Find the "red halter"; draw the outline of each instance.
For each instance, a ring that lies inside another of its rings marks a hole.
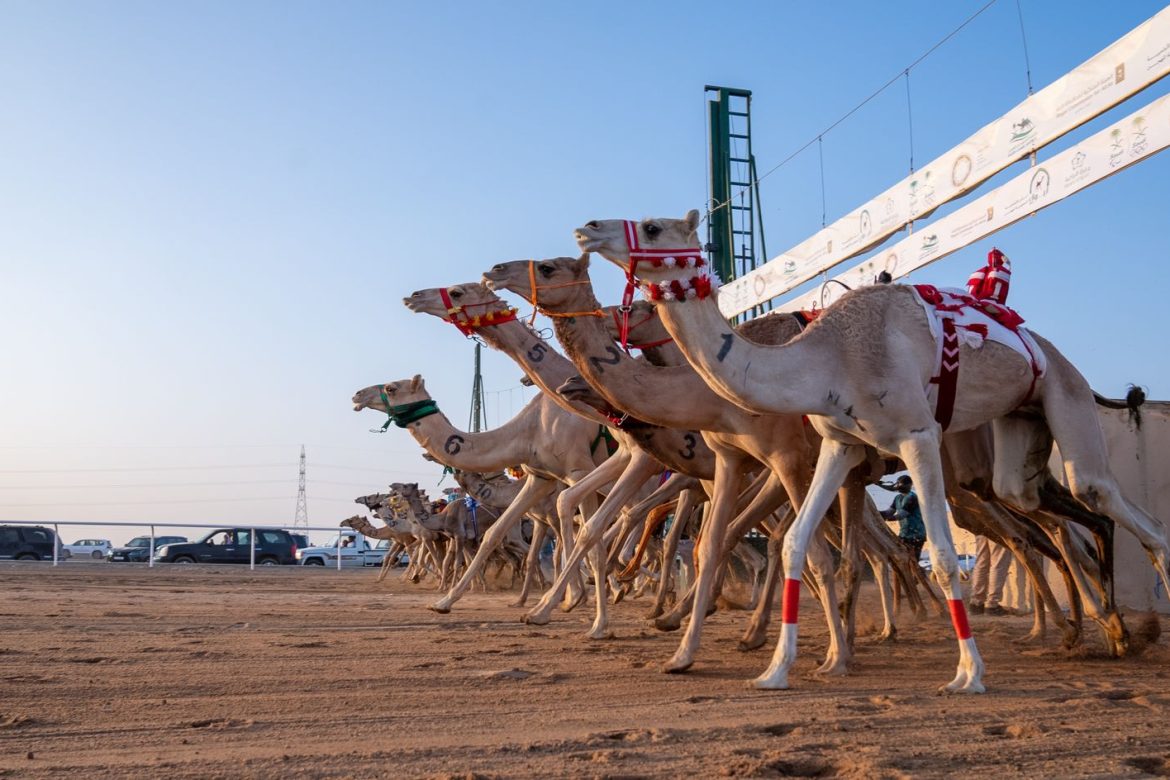
[[[627,339],[630,332],[653,319],[656,315],[655,309],[650,309],[646,317],[641,321],[632,325],[628,324],[629,310],[623,310],[626,324],[624,334]],[[656,341],[637,344],[629,344],[633,347],[642,350],[664,345],[673,341],[673,337],[667,337]],[[616,307],[612,312],[613,319],[616,327],[621,331],[623,324],[623,320],[618,316],[618,312],[622,307]],[[623,344],[623,348],[627,345]]]
[[[496,325],[516,320],[517,308],[507,308],[469,317],[465,309],[473,307],[484,307],[492,305],[499,301],[493,301],[455,306],[448,293],[448,288],[439,288],[440,297],[447,311],[448,316],[445,320],[452,324],[462,333],[466,336],[472,336],[479,328],[491,325]]]
[[[638,223],[626,220],[624,224],[629,260],[626,276],[627,283],[623,295],[621,307],[623,314],[620,331],[622,347],[628,352],[629,316],[635,288],[640,286],[635,272],[639,263],[644,262],[655,268],[666,267],[699,268],[705,265],[701,249],[697,247],[650,249],[641,247],[638,237]],[[704,298],[711,293],[710,276],[700,275],[685,283],[676,281],[663,284],[647,284],[644,289],[651,300],[670,300],[677,296],[680,301],[688,297],[688,289],[695,292],[690,297]]]

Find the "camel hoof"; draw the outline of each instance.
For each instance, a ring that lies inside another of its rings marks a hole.
[[[737,643],[737,649],[742,652],[748,652],[762,647],[766,642],[767,638],[765,632],[759,632],[759,634],[751,636],[745,637]]]
[[[897,641],[897,629],[892,627],[884,631],[876,638],[875,643],[879,644],[886,643],[893,643]]]
[[[961,684],[954,682],[943,686],[939,689],[940,693],[947,694],[981,694],[986,692],[985,686],[978,682],[969,681]]]
[[[662,671],[667,674],[677,674],[686,672],[693,664],[693,660],[687,659],[673,658],[662,666]]]
[[[788,690],[789,686],[786,673],[775,677],[762,676],[754,679],[747,684],[749,688],[764,690]]]
[[[663,609],[660,607],[653,607],[644,615],[644,620],[649,621],[653,621],[658,619],[663,613]]]
[[[509,603],[508,606],[515,608],[521,608],[526,605],[527,597],[521,598]]]
[[[834,661],[826,660],[821,666],[816,669],[815,674],[819,676],[827,677],[844,676],[848,674],[848,665],[846,661],[841,659]]]
[[[428,605],[428,609],[439,614],[447,614],[451,611],[449,605],[444,604],[441,602],[436,602]]]
[[[550,622],[550,618],[547,614],[539,612],[528,612],[520,619],[525,623],[531,625],[546,625]]]
[[[654,627],[661,631],[668,632],[677,631],[681,626],[681,622],[669,616],[662,616],[654,620]]]
[[[616,637],[613,632],[607,629],[593,629],[585,634],[585,638],[589,640],[596,641],[612,640]]]

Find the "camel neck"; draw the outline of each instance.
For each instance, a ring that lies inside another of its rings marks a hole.
[[[517,320],[481,329],[479,334],[490,346],[512,357],[539,388],[556,404],[571,413],[600,424],[608,424],[608,420],[598,412],[585,404],[570,401],[555,391],[578,372],[576,367],[532,330]]]
[[[658,310],[663,323],[698,374],[720,396],[744,408],[762,413],[826,414],[837,367],[826,359],[816,328],[783,345],[761,345],[747,340],[737,333],[724,317],[717,306],[717,295],[700,300],[661,303]]]
[[[689,364],[665,367],[634,359],[618,347],[609,334],[607,326],[596,318],[559,318],[553,321],[557,336],[580,375],[612,405],[637,418],[654,424],[672,428],[718,431],[728,430],[727,414],[732,406],[713,392]]]
[[[490,431],[475,433],[458,430],[441,411],[410,423],[406,428],[420,445],[437,460],[445,465],[468,471],[494,471],[526,461],[531,454],[529,442],[538,427],[543,396],[539,396],[527,404],[513,419]]]

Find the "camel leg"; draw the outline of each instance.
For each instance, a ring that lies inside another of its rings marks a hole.
[[[562,491],[555,502],[560,531],[557,551],[562,566],[557,576],[558,581],[568,573],[570,580],[567,588],[563,590],[565,601],[561,608],[567,612],[574,608],[585,596],[585,590],[580,578],[579,566],[568,566],[567,563],[577,542],[574,535],[576,514],[579,508],[583,522],[595,514],[598,507],[597,494],[618,479],[629,463],[630,454],[623,449],[588,472],[574,484]],[[576,559],[582,560],[584,553]]]
[[[1082,375],[1056,350],[1048,346],[1045,352],[1050,355],[1042,400],[1047,426],[1060,449],[1069,488],[1075,498],[1093,511],[1105,515],[1135,535],[1146,549],[1165,587],[1170,591],[1170,543],[1167,539],[1167,529],[1159,519],[1125,499],[1110,469],[1104,435],[1098,422],[1096,406],[1091,390]],[[998,419],[993,427],[998,447],[1002,427]],[[997,491],[1001,478],[999,459],[997,455],[995,476]]]
[[[811,537],[817,530],[849,473],[864,457],[864,447],[844,444],[824,437],[808,493],[792,526],[786,534],[783,549],[784,585],[781,633],[771,663],[766,671],[753,682],[754,687],[768,689],[788,689],[788,674],[797,656],[797,623],[801,578]]]
[[[1063,522],[1055,525],[1052,540],[1067,563],[1070,577],[1075,585],[1075,590],[1069,593],[1070,604],[1074,601],[1079,601],[1083,613],[1100,626],[1112,655],[1119,658],[1128,652],[1128,631],[1116,609],[1106,605],[1100,597],[1101,592],[1086,569],[1092,565],[1089,556],[1076,544],[1079,540]]]
[[[664,671],[669,673],[682,672],[691,666],[700,640],[701,628],[711,600],[719,569],[718,562],[723,552],[723,542],[724,532],[734,510],[740,481],[743,458],[721,453],[716,462],[714,488],[711,503],[711,512],[703,528],[698,549],[698,571],[695,579],[694,596],[691,611],[691,620],[674,655],[664,666]]]
[[[461,598],[484,567],[493,552],[505,540],[510,529],[519,522],[531,507],[539,501],[552,494],[557,484],[552,480],[530,474],[517,496],[500,517],[485,534],[473,561],[459,580],[447,594],[429,606],[435,612],[448,613],[452,605]]]
[[[534,608],[523,617],[524,621],[531,624],[543,625],[549,622],[552,609],[565,590],[572,575],[578,568],[581,561],[593,546],[598,544],[608,523],[614,519],[625,503],[661,466],[648,454],[640,450],[633,453],[617,482],[599,508],[584,525],[561,574]],[[606,573],[603,566],[601,571],[595,573],[595,577],[600,580],[599,588],[604,588]],[[593,635],[598,630],[599,624],[596,620],[589,634],[590,638],[598,638]],[[602,619],[600,605],[597,620]]]
[[[376,582],[381,583],[385,578],[396,561],[404,546],[399,542],[395,541],[391,545],[381,564],[379,573]]]
[[[920,433],[912,433],[900,442],[899,453],[909,470],[917,488],[929,545],[931,551],[932,573],[948,599],[952,620],[958,640],[960,656],[955,678],[941,689],[947,692],[960,693],[982,693],[985,689],[982,683],[984,665],[969,627],[960,582],[957,557],[950,531],[940,451],[940,429],[933,422]]]
[[[878,556],[863,552],[873,573],[879,596],[883,616],[884,626],[877,639],[879,641],[891,641],[897,638],[897,630],[893,599],[892,579],[893,575],[889,562]]]
[[[661,556],[660,576],[653,606],[646,615],[646,619],[654,619],[662,614],[667,596],[671,590],[674,579],[674,564],[679,540],[694,510],[697,494],[697,490],[689,489],[682,492],[676,506],[673,523],[665,538]]]
[[[544,523],[535,523],[533,527],[532,540],[526,557],[523,583],[519,597],[509,606],[520,607],[525,605],[537,570],[539,570],[539,559],[540,551],[543,546],[547,531]]]

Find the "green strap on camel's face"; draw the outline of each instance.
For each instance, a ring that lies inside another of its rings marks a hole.
[[[387,410],[388,418],[378,432],[384,433],[392,423],[401,428],[407,427],[410,423],[439,412],[436,402],[431,398],[399,405],[391,405],[384,389],[380,393],[381,399]]]

